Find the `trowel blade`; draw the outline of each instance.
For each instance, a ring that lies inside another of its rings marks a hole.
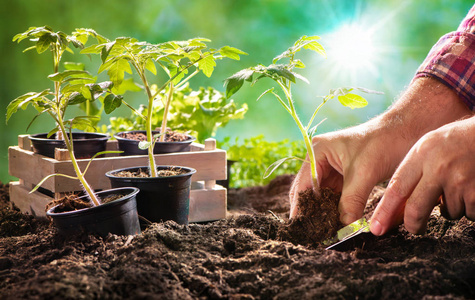
[[[324,249],[328,250],[362,233],[370,232],[369,226],[369,222],[364,217],[348,225],[337,231],[336,236],[328,240],[324,241],[324,245],[329,245]]]

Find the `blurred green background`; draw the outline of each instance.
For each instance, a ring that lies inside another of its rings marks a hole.
[[[474,1],[432,0],[405,1],[401,0],[312,0],[307,1],[285,0],[157,0],[153,1],[113,0],[4,0],[0,13],[0,30],[1,48],[0,65],[2,76],[0,83],[0,181],[5,182],[15,179],[8,175],[8,146],[17,145],[17,135],[25,133],[28,124],[36,112],[32,108],[19,112],[5,126],[5,109],[9,102],[18,96],[30,91],[40,91],[51,86],[46,76],[52,72],[51,59],[47,52],[39,56],[35,51],[21,53],[28,43],[15,44],[11,41],[13,36],[32,26],[50,25],[55,30],[70,33],[76,28],[92,28],[110,39],[120,36],[130,36],[153,43],[191,38],[199,36],[211,39],[214,47],[229,45],[250,53],[239,61],[224,60],[219,62],[211,79],[202,76],[193,79],[191,87],[212,86],[223,91],[223,80],[238,70],[260,63],[268,64],[302,35],[319,35],[328,55],[326,60],[312,53],[302,53],[302,59],[308,67],[303,72],[310,81],[310,85],[300,82],[294,90],[296,101],[303,119],[307,119],[311,109],[329,89],[341,86],[360,86],[384,92],[385,96],[368,96],[369,104],[366,108],[355,110],[344,108],[337,103],[330,103],[323,109],[319,119],[328,118],[319,128],[320,133],[334,130],[363,122],[385,110],[410,81],[419,64],[440,36],[455,29],[472,5]],[[249,110],[244,119],[230,122],[227,127],[219,129],[216,136],[219,141],[227,136],[245,138],[263,134],[268,141],[292,140],[299,139],[299,133],[286,113],[272,97],[255,102],[256,97],[265,89],[246,86],[232,98],[238,103],[248,103]],[[42,117],[30,128],[28,134],[49,131],[53,124],[48,118]],[[99,64],[95,57],[80,56],[80,60],[86,63],[90,72],[96,72]],[[129,102],[136,106],[144,99],[141,93],[125,94]],[[114,115],[130,116],[130,112],[122,107]],[[73,60],[72,56],[66,53],[64,61]],[[101,124],[107,124],[109,116],[104,116]]]

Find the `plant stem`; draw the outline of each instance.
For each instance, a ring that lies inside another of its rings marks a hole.
[[[144,73],[138,72],[144,84],[148,98],[148,109],[146,121],[146,130],[147,142],[149,143],[148,148],[149,171],[151,177],[157,177],[157,172],[156,165],[153,153],[155,143],[153,142],[152,121],[153,107],[154,97],[150,89],[146,78]]]
[[[169,93],[168,93],[164,109],[163,118],[162,120],[160,142],[164,142],[165,140],[167,128],[167,118],[169,110],[170,105],[172,100],[174,90],[174,86],[172,82],[171,82],[169,86]]]
[[[73,165],[76,175],[78,179],[82,185],[87,195],[91,201],[94,206],[100,205],[101,203],[99,199],[91,187],[86,180],[84,174],[81,170],[77,162],[74,152],[72,142],[69,137],[64,126],[63,119],[60,113],[58,114],[58,118],[61,134],[62,132],[63,137]]]
[[[308,134],[307,129],[303,125],[297,114],[294,106],[292,97],[290,89],[290,82],[288,87],[278,79],[277,82],[281,88],[284,92],[287,99],[289,103],[290,112],[292,117],[296,123],[302,135],[307,151],[309,157],[309,161],[311,169],[312,182],[314,187],[318,186],[317,174],[316,169],[315,156],[311,138]]]

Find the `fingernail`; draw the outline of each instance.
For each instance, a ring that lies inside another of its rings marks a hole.
[[[371,232],[375,235],[378,236],[382,235],[383,228],[378,220],[371,220],[370,223],[370,228]]]

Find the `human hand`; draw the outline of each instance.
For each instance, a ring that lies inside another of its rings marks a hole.
[[[468,219],[475,220],[475,116],[464,120],[454,122],[426,134],[414,145],[395,172],[381,201],[374,212],[370,225],[371,232],[376,235],[382,235],[390,229],[404,221],[405,228],[412,233],[419,234],[425,232],[428,220],[433,209],[440,201],[442,214],[451,219],[458,219],[465,215]]]
[[[370,192],[377,183],[390,177],[410,147],[403,139],[397,139],[395,135],[383,131],[384,126],[377,125],[375,120],[358,126],[340,131],[322,135],[313,138],[313,144],[315,155],[318,186],[313,186],[309,163],[304,163],[294,181],[290,191],[290,218],[295,217],[298,211],[297,202],[299,192],[312,187],[317,193],[320,187],[328,187],[342,194],[339,207],[341,223],[348,224],[361,217]]]

